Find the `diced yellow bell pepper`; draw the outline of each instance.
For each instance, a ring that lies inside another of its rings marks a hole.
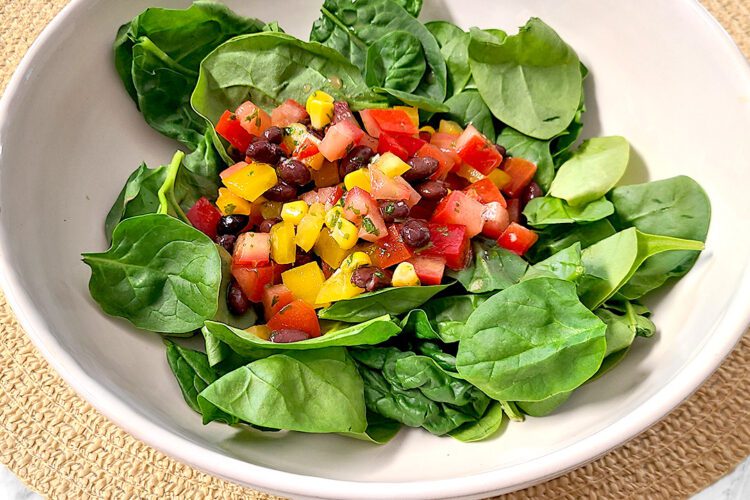
[[[271,256],[274,261],[279,264],[293,264],[296,258],[295,232],[294,225],[288,222],[280,222],[271,227],[270,233],[271,249]]]
[[[295,226],[299,224],[303,218],[308,212],[308,204],[301,200],[290,202],[283,204],[280,214],[282,219],[295,225]]]
[[[219,188],[219,194],[216,203],[217,206],[223,215],[239,214],[250,215],[252,211],[252,204],[246,200],[234,194],[226,188]]]
[[[406,112],[415,127],[419,127],[419,115],[417,107],[403,106],[394,106],[394,109],[402,110],[402,111]]]
[[[293,293],[294,297],[300,299],[313,306],[315,306],[318,294],[325,280],[324,275],[317,262],[310,262],[310,263],[290,269],[282,273],[281,277],[284,285]]]
[[[325,218],[325,214],[326,212],[324,204],[319,202],[315,202],[309,206],[308,214],[321,217],[321,218]]]
[[[295,240],[296,245],[306,252],[313,248],[319,237],[324,224],[324,217],[320,215],[315,215],[310,212],[307,213],[301,220],[298,225]]]
[[[378,169],[389,177],[393,178],[402,174],[409,170],[412,167],[406,163],[397,156],[390,152],[386,152],[377,159],[373,165],[373,167]]]
[[[340,300],[352,298],[363,293],[365,290],[355,286],[351,282],[351,273],[347,273],[338,268],[323,284],[316,298],[316,304],[324,304]]]
[[[265,219],[270,219],[279,218],[281,214],[283,203],[274,201],[265,200],[260,203],[260,210],[261,216]]]
[[[301,160],[300,161],[309,168],[314,171],[318,171],[322,169],[325,164],[325,158],[322,153],[318,153],[307,157]]]
[[[288,151],[293,152],[303,141],[307,135],[308,131],[304,124],[297,123],[293,123],[284,128],[284,133],[282,141],[282,145],[286,146]]]
[[[464,178],[472,183],[477,182],[485,178],[484,174],[465,163],[462,163],[461,165],[455,173],[459,176]]]
[[[459,135],[463,133],[463,128],[457,123],[453,121],[447,120],[440,120],[439,125],[438,132],[442,133],[446,133],[454,135]]]
[[[352,248],[356,245],[358,238],[358,227],[348,220],[343,215],[343,209],[339,206],[335,206],[326,213],[325,225],[330,229],[332,237],[341,248],[347,250]]]
[[[486,176],[500,189],[506,187],[512,180],[509,174],[502,170],[496,168]]]
[[[432,126],[426,125],[419,128],[420,133],[421,132],[427,132],[432,135],[433,134],[436,132],[435,130]]]
[[[337,162],[330,162],[326,160],[322,162],[322,164],[318,170],[314,169],[310,172],[316,187],[320,188],[333,186],[339,183],[340,181]]]
[[[371,192],[371,186],[369,170],[365,168],[361,168],[346,175],[344,179],[344,183],[347,190],[352,190],[355,186],[368,192]]]
[[[329,123],[333,119],[334,100],[332,96],[322,91],[319,90],[312,93],[308,98],[306,102],[306,109],[310,117],[312,126],[317,129],[321,129]]]
[[[408,262],[403,262],[398,264],[393,273],[392,282],[392,286],[396,287],[415,286],[420,286],[420,281],[412,264]]]
[[[371,259],[369,255],[363,252],[359,251],[355,251],[347,257],[341,264],[340,269],[347,273],[351,273],[359,267],[368,266],[372,264]]]
[[[265,191],[277,184],[277,177],[273,167],[267,164],[254,162],[247,165],[223,180],[224,185],[234,194],[246,200],[253,202],[262,195]]]
[[[346,257],[351,253],[349,250],[341,248],[332,236],[330,230],[324,228],[320,233],[317,241],[314,246],[314,252],[327,264],[333,268],[338,268]]]
[[[245,331],[263,340],[269,340],[271,334],[271,330],[265,325],[255,325],[245,329]]]

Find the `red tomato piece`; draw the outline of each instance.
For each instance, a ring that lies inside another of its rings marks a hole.
[[[490,202],[485,205],[485,209],[483,213],[484,223],[482,234],[494,239],[498,239],[511,222],[509,212],[503,205],[498,202]]]
[[[252,137],[241,125],[235,114],[228,110],[221,116],[215,128],[216,132],[225,139],[235,148],[244,154],[252,139]]]
[[[343,188],[339,185],[336,186],[320,188],[318,190],[318,202],[323,203],[325,206],[326,210],[330,210],[342,197],[344,193]]]
[[[329,127],[324,138],[318,146],[319,150],[327,160],[334,161],[343,158],[351,148],[355,146],[364,133],[360,127],[348,120],[343,120]]]
[[[498,245],[520,256],[524,255],[534,244],[538,239],[538,235],[533,231],[513,221],[505,230],[497,240]]]
[[[308,133],[307,135],[300,143],[295,149],[293,154],[297,159],[301,160],[315,155],[320,152],[319,148],[321,141],[316,137]]]
[[[218,208],[204,197],[200,197],[186,214],[187,218],[194,227],[205,234],[213,240],[217,238],[217,225],[222,216]]]
[[[372,114],[370,112],[373,110],[363,110],[359,112],[366,131],[368,135],[376,139],[380,136],[381,130],[377,122]]]
[[[455,160],[449,155],[436,146],[431,144],[424,144],[415,154],[415,156],[422,157],[431,157],[439,162],[439,169],[429,178],[435,180],[443,180],[455,166]]]
[[[359,112],[368,133],[372,136],[378,138],[381,131],[389,133],[413,135],[418,134],[418,129],[411,120],[409,116],[404,110],[394,109],[366,109]]]
[[[384,238],[388,235],[388,231],[377,203],[370,194],[358,187],[355,187],[346,193],[344,205],[343,209],[345,218],[354,223],[359,227],[359,238],[368,241],[373,242]]]
[[[472,125],[468,125],[456,142],[456,151],[463,161],[482,173],[486,175],[502,163],[503,158],[497,148]]]
[[[413,254],[409,248],[404,242],[400,234],[400,225],[395,224],[388,227],[388,236],[372,244],[366,250],[375,266],[386,268],[398,264],[411,258]]]
[[[358,142],[358,145],[366,146],[373,150],[373,151],[377,151],[378,145],[378,139],[375,138],[367,134],[363,134],[363,135]]]
[[[279,284],[265,288],[262,299],[264,310],[264,316],[267,321],[275,315],[282,308],[295,300],[294,296],[290,290],[283,284]]]
[[[487,204],[487,203],[496,202],[500,203],[503,207],[507,207],[507,202],[495,184],[487,177],[468,186],[465,191],[468,195],[473,197],[482,203]]]
[[[475,236],[481,232],[484,222],[482,215],[484,211],[484,206],[479,202],[460,191],[453,191],[440,201],[431,219],[431,222],[446,224],[461,224],[467,227],[467,233],[470,238]]]
[[[236,109],[235,114],[241,125],[249,134],[256,136],[261,136],[262,132],[271,126],[271,117],[263,110],[250,101],[245,101]]]
[[[397,141],[395,137],[385,132],[381,132],[379,137],[377,151],[381,155],[389,152],[395,155],[405,162],[409,157],[410,156],[406,148],[405,148]]]
[[[248,162],[241,161],[221,171],[219,175],[221,179],[225,179],[248,165]]]
[[[265,288],[273,284],[274,276],[273,266],[269,265],[259,267],[241,266],[237,266],[233,265],[231,269],[232,276],[234,277],[245,295],[251,302],[258,303],[262,301]]]
[[[274,332],[285,329],[293,329],[302,331],[307,333],[312,337],[319,337],[321,332],[318,318],[314,308],[301,300],[294,300],[282,308],[268,320],[267,325],[272,332]]]
[[[438,257],[445,259],[446,266],[453,270],[458,270],[463,269],[467,265],[470,255],[470,239],[467,233],[466,226],[458,224],[440,224],[430,222],[428,225],[430,232],[430,244],[419,251],[419,255]]]
[[[445,259],[441,257],[422,255],[412,257],[408,262],[409,262],[413,265],[422,285],[440,285],[446,266]]]
[[[256,267],[265,265],[270,262],[270,252],[271,246],[269,233],[246,232],[239,235],[234,247],[232,264],[238,266],[247,266]]]
[[[534,178],[537,168],[535,164],[522,158],[509,157],[502,168],[511,178],[510,183],[503,187],[503,192],[514,198],[520,196],[523,191],[530,183]]]
[[[507,208],[509,215],[509,219],[511,222],[520,223],[521,221],[521,212],[520,199],[514,198],[507,200],[507,204],[508,204]]]
[[[437,132],[432,135],[430,139],[430,143],[437,147],[441,149],[455,149],[457,141],[459,137],[458,135],[442,132]]]
[[[371,188],[370,194],[377,200],[407,200],[411,196],[407,189],[393,178],[389,177],[377,168],[369,168]]]
[[[421,138],[408,135],[400,134],[393,134],[392,136],[399,145],[404,149],[405,149],[409,158],[413,156],[418,151],[427,143],[423,140]]]
[[[293,99],[288,99],[271,112],[271,121],[272,125],[280,127],[286,127],[293,123],[299,123],[304,121],[309,116],[304,106]]]

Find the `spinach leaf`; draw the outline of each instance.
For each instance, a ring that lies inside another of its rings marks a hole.
[[[583,80],[582,85],[581,97],[578,108],[572,121],[564,131],[550,141],[550,150],[554,159],[555,167],[559,167],[563,163],[569,159],[571,155],[570,150],[578,139],[583,129],[583,115],[586,111],[585,98],[585,86]],[[581,62],[580,66],[582,78],[584,81],[589,72],[585,65]]]
[[[368,48],[386,34],[396,31],[405,31],[416,37],[422,45],[426,61],[427,69],[414,93],[440,102],[444,100],[446,94],[447,76],[445,62],[441,54],[439,45],[431,33],[397,3],[391,0],[325,0],[321,9],[321,16],[313,25],[310,37],[311,41],[319,42],[334,49],[350,60],[356,67],[365,68]]]
[[[541,417],[546,416],[552,413],[569,399],[573,391],[567,391],[549,397],[540,401],[531,401],[517,402],[518,407],[526,414],[533,417]]]
[[[583,303],[593,310],[610,298],[631,278],[647,258],[664,252],[679,250],[702,250],[704,246],[701,241],[687,240],[643,233],[633,228],[630,228],[619,232],[585,249],[581,254],[585,272],[579,283],[579,294]]]
[[[385,315],[365,322],[352,325],[344,325],[340,324],[328,325],[327,331],[318,337],[291,343],[276,343],[264,340],[249,332],[224,324],[211,321],[207,321],[203,329],[204,333],[208,333],[228,346],[240,355],[248,357],[256,357],[256,353],[259,349],[292,350],[316,349],[341,346],[353,346],[379,344],[398,334],[402,329],[391,320],[389,315]]]
[[[574,283],[553,278],[541,277],[525,281],[497,293],[481,305],[469,318],[458,348],[457,367],[459,374],[494,399],[509,401],[539,401],[580,386],[597,371],[604,357],[606,347],[604,323],[579,302]]]
[[[372,87],[384,87],[409,93],[415,90],[419,83],[421,78],[425,71],[426,65],[421,43],[417,38],[405,31],[395,31],[386,34],[371,45],[368,50],[365,71],[365,78],[368,85]]]
[[[457,375],[455,360],[455,356],[445,351],[444,346],[441,346],[434,342],[425,341],[417,344],[415,349],[418,353],[431,358],[444,370]]]
[[[545,196],[532,199],[526,206],[523,212],[531,226],[542,228],[552,224],[586,223],[604,219],[614,213],[614,207],[610,201],[603,197],[585,204],[576,206],[571,206],[564,200],[550,196]]]
[[[243,315],[236,315],[230,312],[227,305],[227,297],[228,289],[232,279],[231,269],[232,257],[223,247],[216,245],[217,250],[220,256],[221,264],[222,279],[219,291],[218,306],[217,312],[212,319],[214,322],[221,323],[240,329],[245,329],[255,324],[258,318],[255,311],[251,306]],[[208,341],[206,338],[206,348],[208,353]]]
[[[615,229],[608,220],[601,220],[585,225],[557,225],[550,226],[538,232],[539,239],[526,256],[533,262],[537,262],[556,253],[561,251],[566,248],[575,243],[581,243],[581,248],[585,248],[616,233]]]
[[[355,364],[343,348],[334,348],[303,351],[289,351],[252,362],[221,377],[200,393],[199,400],[205,400],[227,413],[254,425],[274,429],[283,429],[314,433],[335,432],[365,433],[367,425],[362,380],[358,374]]]
[[[619,136],[593,138],[584,142],[568,161],[561,166],[550,187],[549,195],[566,200],[570,206],[578,206],[599,199],[612,189],[624,174],[629,160],[629,145],[625,139]]]
[[[175,181],[182,161],[185,156],[183,152],[179,151],[173,157],[171,163],[167,166],[165,179],[162,185],[157,192],[157,198],[159,201],[159,207],[155,213],[169,215],[182,221],[190,225],[190,223],[180,206],[175,194]]]
[[[531,18],[517,34],[502,39],[473,27],[469,47],[469,59],[473,78],[482,97],[497,118],[522,133],[538,139],[550,139],[566,129],[575,116],[580,100],[582,81],[578,56],[550,27],[537,18]]]
[[[448,95],[456,95],[463,91],[472,76],[468,58],[468,49],[470,38],[469,34],[457,26],[447,21],[431,21],[424,25],[432,34],[440,46],[440,50],[446,64],[448,83]]]
[[[550,257],[534,265],[529,267],[523,277],[523,280],[533,279],[537,277],[544,276],[562,279],[567,281],[576,282],[583,274],[585,270],[582,263],[581,250],[581,246],[580,242],[576,242],[568,248],[561,250]]]
[[[397,104],[405,104],[409,106],[415,107],[425,112],[446,112],[450,110],[447,105],[432,98],[383,87],[375,87],[371,89],[377,94],[389,99],[389,102]]]
[[[105,253],[83,253],[83,260],[92,270],[89,289],[93,298],[107,314],[123,317],[139,328],[152,331],[175,334],[190,333],[216,314],[221,278],[221,262],[215,245],[206,235],[186,224],[166,215],[150,214],[123,220],[114,230],[112,247]]]
[[[507,420],[499,402],[493,402],[488,408],[485,414],[482,418],[475,422],[469,422],[450,432],[450,436],[462,442],[477,442],[488,438],[498,433],[503,426],[503,424],[507,424]]]
[[[445,103],[450,109],[447,115],[449,119],[461,124],[466,124],[471,123],[483,134],[491,141],[495,142],[495,130],[492,115],[479,94],[476,90],[466,90],[449,98]]]
[[[632,226],[644,232],[694,240],[705,241],[710,223],[711,211],[710,201],[701,187],[691,178],[684,176],[631,186],[616,187],[612,192],[610,197],[615,207],[615,222],[621,228]],[[649,258],[620,290],[620,294],[629,299],[635,299],[662,285],[667,279],[684,275],[691,269],[698,256],[698,252],[671,252]]]
[[[655,332],[655,326],[646,316],[637,313],[636,308],[629,302],[624,303],[625,309],[624,314],[621,314],[615,309],[608,308],[606,304],[593,312],[607,325],[607,330],[606,334],[607,346],[606,356],[619,351],[629,348],[636,336],[644,336],[651,337]]]
[[[330,306],[317,312],[320,318],[354,323],[366,321],[385,315],[398,315],[409,311],[420,306],[438,293],[448,288],[451,284],[404,287],[391,287],[362,294],[356,297],[335,302]]]
[[[537,171],[535,175],[535,180],[543,190],[547,191],[555,175],[555,168],[552,156],[550,152],[550,140],[542,140],[527,136],[510,127],[505,127],[497,138],[498,144],[504,146],[509,153],[513,156],[525,159],[537,165]]]
[[[466,321],[473,311],[488,298],[488,295],[470,294],[466,295],[445,296],[432,299],[421,305],[419,309],[412,309],[402,321],[404,331],[422,339],[438,339],[446,343],[457,342],[460,338]]]
[[[365,433],[341,433],[342,435],[364,441],[370,442],[376,444],[384,444],[390,441],[398,432],[401,428],[401,423],[397,421],[383,417],[382,415],[366,410],[367,427]]]
[[[278,22],[279,21],[272,21],[272,22],[264,24],[264,25],[261,31],[266,32],[276,32],[285,33],[285,31],[281,27]]]
[[[155,213],[160,205],[157,192],[166,179],[166,167],[159,167],[155,169],[149,169],[145,164],[141,164],[127,179],[126,183],[108,214],[105,221],[105,232],[108,241],[111,241],[113,231],[120,221],[134,216]]]
[[[508,288],[519,281],[526,271],[528,264],[521,257],[498,246],[494,241],[481,239],[473,239],[472,244],[474,257],[472,263],[460,271],[448,271],[447,275],[458,280],[469,293],[481,293]]]
[[[423,4],[423,0],[392,0],[406,10],[409,14],[416,18],[419,14],[421,10]]]

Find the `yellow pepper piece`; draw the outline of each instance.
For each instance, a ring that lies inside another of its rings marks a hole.
[[[244,199],[234,194],[226,188],[219,188],[219,195],[216,201],[217,206],[223,215],[239,214],[250,215],[252,211],[252,204]]]
[[[267,164],[254,162],[242,168],[223,180],[224,185],[234,194],[244,199],[252,202],[259,198],[265,191],[277,184],[277,177],[273,167]]]
[[[280,214],[282,219],[295,225],[295,226],[299,224],[303,218],[308,212],[308,204],[301,200],[290,202],[283,204]]]
[[[393,273],[392,282],[392,286],[396,287],[413,286],[420,286],[420,281],[412,264],[407,262],[403,262],[398,264]]]
[[[319,202],[315,202],[309,206],[308,214],[321,217],[321,218],[325,218],[325,214],[326,212],[324,204]]]
[[[279,202],[265,200],[260,203],[260,213],[264,219],[271,219],[280,217],[283,204]]]
[[[401,175],[410,169],[412,167],[391,152],[386,152],[377,159],[373,165],[373,167],[377,168],[387,176],[391,178]]]
[[[415,127],[419,127],[419,116],[417,107],[403,106],[394,106],[394,109],[402,110],[402,111],[406,112]]]
[[[419,128],[420,133],[421,132],[427,132],[432,135],[433,134],[436,132],[435,130],[432,126],[426,125]]]
[[[301,220],[298,225],[295,240],[296,245],[306,252],[313,248],[319,237],[324,224],[324,217],[320,215],[315,215],[310,212],[307,213]]]
[[[457,123],[453,121],[447,120],[440,120],[439,125],[438,132],[442,133],[446,133],[454,135],[459,135],[463,132],[463,128]]]
[[[271,334],[271,330],[265,325],[255,325],[245,329],[245,331],[263,340],[269,340]]]
[[[279,264],[293,264],[296,258],[295,233],[294,225],[288,222],[280,222],[271,227],[270,235],[271,247],[271,256],[274,261]]]
[[[457,175],[466,179],[472,183],[477,182],[485,178],[484,174],[463,162],[456,172],[456,176]]]
[[[334,101],[333,97],[322,91],[319,90],[312,93],[308,98],[306,102],[306,110],[310,116],[311,124],[315,129],[321,129],[328,124],[329,124],[333,117]]]
[[[320,233],[317,241],[314,246],[314,252],[327,264],[333,268],[338,268],[344,259],[349,255],[349,251],[340,247],[336,241],[332,237],[330,230],[324,228]]]
[[[359,251],[355,251],[346,258],[342,263],[340,267],[341,270],[347,273],[351,273],[359,267],[368,266],[372,264],[371,259],[369,255],[363,252]]]
[[[344,179],[344,183],[347,190],[350,190],[357,187],[371,193],[371,186],[369,170],[365,168],[361,168],[346,175]]]
[[[336,206],[327,212],[325,222],[326,226],[330,229],[332,237],[341,248],[347,250],[352,248],[357,244],[359,230],[355,225],[344,217],[342,207]]]
[[[322,169],[325,163],[325,159],[322,153],[317,153],[313,155],[305,158],[300,161],[313,171],[318,171]]]
[[[324,275],[317,262],[310,262],[310,263],[290,269],[282,273],[281,277],[284,285],[293,293],[294,297],[300,299],[313,306],[315,306],[318,294],[325,280]]]
[[[351,282],[351,273],[347,273],[340,269],[338,269],[323,284],[315,300],[316,304],[321,305],[340,300],[352,298],[363,293],[365,290],[355,286]]]
[[[283,129],[284,133],[282,143],[287,149],[289,151],[293,152],[304,140],[307,137],[308,131],[305,125],[298,123],[292,123]]]
[[[509,174],[502,170],[496,168],[486,176],[500,189],[506,187],[512,180]]]

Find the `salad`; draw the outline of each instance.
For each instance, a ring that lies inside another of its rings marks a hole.
[[[236,15],[221,4],[198,1],[185,10],[150,8],[119,29],[114,46],[115,68],[149,126],[183,145],[169,163],[152,169],[143,164],[131,174],[104,222],[110,249],[82,255],[91,272],[89,291],[104,312],[164,337],[167,359],[187,404],[207,423],[215,421],[267,431],[337,433],[377,443],[389,441],[403,425],[470,442],[498,435],[507,421],[547,415],[565,403],[574,390],[615,368],[639,337],[651,337],[657,331],[641,298],[690,271],[704,245],[710,222],[710,202],[697,182],[684,176],[633,185],[619,185],[629,163],[630,145],[620,136],[580,138],[586,106],[583,85],[588,72],[573,49],[540,19],[533,18],[514,35],[495,29],[463,29],[447,21],[419,22],[420,0],[326,0],[306,42],[289,35],[278,25]]]

